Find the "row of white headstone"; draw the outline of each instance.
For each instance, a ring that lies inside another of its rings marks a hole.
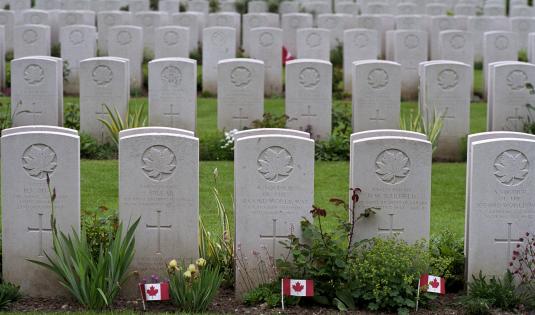
[[[1,140],[2,162],[2,221],[3,279],[22,286],[22,291],[32,296],[53,296],[66,294],[49,271],[30,263],[26,259],[45,260],[45,253],[51,254],[50,200],[46,180],[48,175],[57,193],[55,212],[58,228],[65,232],[80,230],[80,177],[79,138],[76,131],[57,127],[31,126],[3,130]],[[119,150],[119,217],[125,224],[142,217],[136,233],[136,254],[130,270],[138,272],[139,277],[165,273],[165,263],[172,258],[191,260],[196,258],[199,208],[199,142],[190,131],[168,128],[150,128],[128,129],[120,133]],[[287,255],[280,242],[291,234],[301,237],[300,222],[303,217],[311,219],[310,210],[314,201],[314,141],[304,132],[282,129],[253,129],[238,133],[235,140],[234,183],[236,257],[241,259],[236,270],[236,291],[240,295],[247,286],[245,281],[260,282],[261,267],[256,260],[256,253],[277,258]],[[514,246],[519,243],[523,234],[535,228],[535,212],[533,208],[535,136],[510,132],[492,132],[472,135],[468,138],[468,156],[466,190],[466,227],[465,238],[468,276],[479,273],[501,276],[508,266]],[[393,130],[376,130],[352,134],[349,186],[362,189],[355,215],[371,207],[380,208],[376,214],[357,223],[353,240],[357,241],[373,237],[399,235],[400,239],[411,242],[430,238],[431,146],[423,134]],[[123,288],[125,294],[136,296],[135,278]]]

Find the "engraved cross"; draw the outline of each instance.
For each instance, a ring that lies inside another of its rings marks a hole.
[[[379,233],[388,234],[392,235],[395,232],[399,233],[403,233],[404,232],[404,228],[394,228],[394,218],[395,214],[391,214],[393,213],[389,214],[390,218],[390,223],[388,228],[380,227],[378,229]]]
[[[242,122],[248,120],[248,116],[244,114],[243,113],[243,109],[241,106],[239,109],[239,114],[237,116],[233,116],[232,119],[240,121],[239,122],[239,129],[241,130],[244,126],[243,127]]]
[[[508,262],[510,258],[511,260],[511,244],[514,243],[521,243],[520,239],[512,239],[511,234],[512,236],[512,223],[507,223],[507,238],[495,238],[494,241],[497,244],[507,244],[507,247],[506,258]]]
[[[161,210],[156,210],[157,216],[157,221],[156,225],[154,225],[146,224],[146,228],[149,229],[156,229],[157,231],[157,249],[156,254],[160,254],[161,252],[161,229],[171,229],[172,225],[161,225]]]
[[[43,258],[44,254],[44,250],[43,245],[44,241],[43,240],[43,232],[50,232],[53,230],[50,228],[44,228],[43,225],[43,213],[38,213],[38,227],[28,227],[28,232],[33,232],[38,233],[39,237],[39,247],[40,247],[38,256]]]
[[[387,118],[380,117],[380,110],[378,109],[376,109],[376,112],[375,117],[370,117],[370,119],[368,119],[377,123],[379,123],[379,121],[385,121],[386,119]]]
[[[456,116],[450,115],[448,115],[448,113],[449,107],[446,107],[442,115],[441,116],[442,119],[454,119],[455,117]]]
[[[174,104],[170,104],[169,107],[170,107],[170,111],[165,113],[164,112],[164,116],[168,116],[170,120],[170,125],[173,126],[174,126],[174,120],[176,115],[176,117],[180,116],[180,113],[178,112],[174,112],[173,107],[174,109]]]
[[[272,219],[272,234],[270,235],[261,234],[260,237],[262,239],[271,239],[272,241],[272,251],[271,256],[275,258],[276,258],[276,249],[277,239],[289,239],[289,235],[277,235],[277,219]]]
[[[36,120],[36,116],[43,114],[43,112],[38,110],[36,107],[36,102],[32,103],[32,110],[27,112],[27,113],[32,115],[33,120],[33,124],[37,124]]]

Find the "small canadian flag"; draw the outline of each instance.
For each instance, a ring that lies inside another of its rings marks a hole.
[[[445,279],[440,277],[435,276],[426,274],[422,275],[421,275],[419,283],[420,288],[432,293],[445,294]]]
[[[314,296],[314,288],[313,281],[311,280],[284,279],[283,279],[282,282],[282,292],[284,296]]]
[[[161,283],[154,283],[140,284],[140,288],[143,293],[143,297],[145,301],[161,301],[170,299],[169,294],[169,285],[166,281]]]

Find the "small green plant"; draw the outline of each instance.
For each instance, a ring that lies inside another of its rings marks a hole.
[[[275,115],[271,113],[267,112],[263,114],[263,119],[261,120],[254,120],[252,123],[252,127],[255,128],[285,128],[287,122],[289,118],[286,114],[280,115]]]
[[[0,283],[0,310],[6,310],[10,304],[18,300],[21,296],[19,289],[21,288],[10,283],[2,282],[4,283]]]
[[[169,263],[168,268],[168,272],[170,288],[170,294],[174,303],[181,311],[188,312],[201,312],[205,311],[216,294],[223,280],[223,276],[218,267],[209,265],[203,258],[199,258],[195,264],[191,264],[186,268],[186,264],[180,265],[174,260]]]
[[[123,223],[119,224],[115,234],[109,241],[107,250],[101,247],[97,259],[93,258],[91,245],[84,230],[79,234],[73,229],[69,235],[57,229],[55,215],[55,208],[56,190],[51,188],[49,174],[46,179],[51,205],[52,250],[53,256],[45,252],[46,262],[32,260],[28,260],[45,268],[56,274],[60,282],[80,304],[89,309],[100,310],[111,306],[121,287],[129,277],[128,269],[134,256],[135,248],[135,242],[134,233],[139,223],[139,218],[123,232]]]
[[[218,188],[218,169],[216,168],[213,173],[214,183],[212,191],[220,227],[220,234],[210,232],[206,227],[202,218],[199,218],[199,257],[205,257],[211,266],[217,266],[221,272],[226,286],[231,286],[234,282],[234,244],[231,233],[228,212],[224,204],[222,197]]]
[[[249,0],[237,0],[235,3],[236,12],[242,15],[247,13],[247,9]]]
[[[335,67],[342,68],[343,66],[343,45],[340,43],[338,43],[338,44],[335,48],[331,50],[330,56],[330,60],[333,66],[333,68]]]
[[[243,298],[245,305],[257,305],[265,303],[268,305],[266,306],[273,308],[279,306],[281,302],[280,285],[280,281],[272,281],[274,282],[262,284],[250,291],[244,294]],[[285,304],[288,305],[292,304],[289,299],[286,299]]]
[[[209,9],[210,13],[215,13],[219,11],[220,9],[219,1],[217,0],[209,0]]]
[[[528,57],[527,50],[525,49],[520,49],[518,53],[518,61],[525,62],[529,62]]]
[[[86,133],[82,132],[80,134],[80,156],[82,159],[101,160],[108,160],[117,158],[117,145],[109,143],[99,144],[97,142],[93,137]]]
[[[321,161],[345,161],[349,160],[349,140],[352,132],[351,117],[351,109],[350,104],[342,103],[343,106],[340,106],[334,109],[332,119],[333,127],[330,139],[315,142],[315,159]]]
[[[395,237],[390,238],[375,238],[367,242],[361,243],[356,255],[351,263],[352,277],[352,286],[351,291],[355,300],[361,305],[365,305],[370,311],[398,311],[398,313],[408,313],[409,309],[414,309],[417,296],[417,284],[421,275],[428,272],[429,252],[424,242],[418,242],[413,245]],[[423,292],[420,296],[420,304],[425,304],[431,296]]]
[[[51,56],[59,58],[61,57],[61,48],[60,44],[53,44],[51,48]]]
[[[119,220],[117,215],[115,212],[111,212],[106,206],[101,206],[93,210],[83,210],[81,218],[81,229],[85,232],[93,260],[97,260],[101,251],[108,252],[110,241],[114,240],[119,224]]]
[[[431,258],[431,271],[433,275],[437,275],[445,278],[446,288],[446,292],[457,292],[463,289],[464,285],[464,272],[465,268],[464,251],[464,241],[462,237],[458,237],[452,232],[448,230],[444,230],[438,234],[434,235],[430,238],[429,247]]]
[[[12,125],[12,118],[10,106],[6,104],[0,103],[0,131],[6,129],[10,128]]]
[[[108,105],[103,104],[107,114],[109,120],[98,118],[98,119],[107,129],[114,143],[118,145],[119,136],[119,132],[126,129],[142,127],[146,126],[146,118],[144,118],[142,114],[143,112],[144,106],[140,106],[131,116],[127,112],[127,117],[123,120],[120,114],[115,107],[112,111]]]
[[[417,132],[425,134],[427,138],[432,144],[433,152],[435,151],[438,145],[438,139],[442,130],[443,126],[443,120],[442,116],[446,113],[439,113],[434,109],[431,115],[431,112],[428,117],[423,117],[422,113],[418,110],[416,114],[411,110],[408,116],[402,116],[400,120],[400,129],[404,130]]]
[[[200,145],[199,149],[200,153],[200,160],[207,161],[232,161],[234,157],[233,147],[234,145],[233,141],[234,141],[232,131],[224,133],[217,131],[200,138]]]
[[[64,106],[64,127],[76,130],[80,130],[79,106],[78,104],[72,103],[66,103]]]
[[[478,276],[472,275],[472,280],[468,284],[468,292],[466,296],[461,297],[460,302],[465,307],[468,314],[490,314],[492,309],[498,309],[502,311],[514,311],[527,305],[532,304],[535,297],[534,292],[520,290],[516,286],[513,275],[509,270],[501,279],[493,276],[492,278],[488,279],[480,272]]]

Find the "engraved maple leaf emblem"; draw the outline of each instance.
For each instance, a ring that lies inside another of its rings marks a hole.
[[[251,71],[244,67],[237,67],[232,71],[231,76],[231,80],[234,85],[238,87],[242,87],[248,85],[251,80]]]
[[[299,75],[299,81],[302,86],[306,88],[312,88],[319,84],[320,78],[319,72],[316,69],[312,68],[304,68]]]
[[[172,151],[168,148],[163,146],[153,146],[145,151],[143,155],[142,160],[144,165],[142,168],[145,173],[150,179],[158,181],[162,181],[171,176],[173,172],[176,168],[176,158]]]
[[[438,80],[438,85],[442,88],[446,90],[454,88],[457,85],[458,81],[458,76],[456,72],[452,70],[448,69],[441,71],[438,75],[437,82]]]
[[[56,159],[56,155],[54,151],[49,147],[45,145],[41,144],[31,145],[28,149],[24,151],[22,159],[23,167],[30,176],[40,179],[46,178],[46,174],[51,174],[55,170],[57,166]]]
[[[30,84],[34,84],[38,83],[42,81],[44,77],[44,72],[42,68],[38,65],[28,65],[24,71],[24,79]]]
[[[529,163],[525,155],[519,151],[513,150],[508,150],[499,155],[496,159],[494,166],[495,170],[496,170],[494,174],[500,183],[509,186],[514,186],[519,184],[526,178],[529,171],[528,168]]]
[[[258,163],[259,167],[258,170],[260,174],[262,174],[265,179],[272,182],[280,182],[287,178],[293,169],[293,162],[292,157],[286,149],[279,147],[272,147],[268,148],[261,153],[258,159]]]
[[[99,65],[93,70],[92,74],[94,82],[98,85],[105,85],[111,82],[113,77],[113,74],[111,69],[107,66],[103,65]]]
[[[382,181],[391,184],[396,184],[402,181],[408,174],[410,170],[410,164],[409,159],[407,155],[401,151],[395,149],[391,149],[385,151],[380,154],[376,160],[376,173]]]
[[[389,78],[388,75],[386,71],[382,69],[373,69],[368,75],[368,83],[372,88],[377,89],[385,87],[388,83]]]
[[[507,84],[512,90],[519,90],[524,88],[528,78],[527,77],[526,73],[520,70],[515,70],[510,73],[506,78]]]

